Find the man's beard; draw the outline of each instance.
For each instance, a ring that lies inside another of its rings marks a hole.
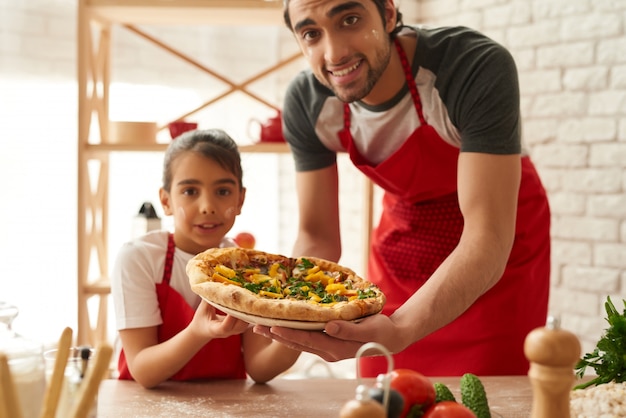
[[[348,103],[360,100],[367,96],[371,91],[380,77],[381,73],[380,71],[376,71],[373,69],[369,69],[367,75],[365,84],[361,86],[361,88],[357,90],[351,89],[349,87],[338,90],[332,86],[329,86],[334,93],[337,98],[343,102]]]
[[[325,86],[331,89],[337,98],[343,102],[348,103],[361,100],[370,94],[370,93],[386,69],[389,63],[391,54],[391,48],[389,47],[379,52],[376,56],[374,65],[369,67],[365,82],[359,89],[353,88],[349,85],[338,89],[326,80],[322,81]]]

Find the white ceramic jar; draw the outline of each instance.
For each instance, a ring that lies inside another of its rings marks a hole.
[[[11,328],[12,321],[18,315],[18,309],[13,305],[0,301],[0,351],[7,355],[9,367],[16,391],[23,418],[39,418],[41,411],[46,387],[44,358],[43,357],[43,348],[41,344],[23,337],[15,333]]]

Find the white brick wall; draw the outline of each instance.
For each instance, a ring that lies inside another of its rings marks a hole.
[[[509,48],[516,60],[520,74],[525,143],[538,167],[549,194],[553,215],[552,293],[549,313],[561,316],[565,327],[577,332],[587,350],[594,344],[605,326],[603,303],[609,294],[617,300],[626,297],[626,25],[626,2],[617,0],[401,0],[406,23],[466,25],[481,30]],[[49,297],[34,298],[16,278],[27,259],[22,254],[42,245],[48,249],[40,261],[53,267],[51,288],[61,288],[69,301],[75,288],[74,210],[61,210],[62,204],[74,208],[76,104],[75,0],[0,0],[0,118],[4,138],[0,143],[0,187],[14,203],[0,205],[0,229],[6,231],[22,224],[19,235],[1,234],[0,297],[22,306],[21,325],[26,335],[38,328],[38,309],[46,309],[59,330],[73,314],[62,315]],[[112,103],[140,113],[149,101],[162,104],[151,115],[163,122],[189,104],[200,103],[224,86],[194,71],[119,28],[113,32],[115,49],[113,69],[115,83],[141,84],[140,94],[112,98]],[[149,27],[143,29],[181,47],[202,62],[239,79],[296,51],[293,39],[284,28],[271,28]],[[362,251],[362,178],[344,158],[340,158],[343,253],[342,261],[360,271],[364,262]],[[295,237],[298,210],[293,194],[293,165],[289,156],[282,156],[268,164],[279,179],[280,235],[274,249],[288,253]],[[226,127],[245,143],[245,125],[250,116],[264,118],[273,113],[238,95],[199,115],[201,125]],[[280,104],[286,83],[305,63],[297,62],[255,87],[256,92]],[[56,190],[22,179],[43,169]],[[163,100],[157,86],[168,86],[176,99]],[[121,218],[135,212],[136,201],[124,206]],[[15,127],[14,120],[36,121]],[[53,164],[65,157],[70,162]],[[48,336],[57,339],[56,329]]]

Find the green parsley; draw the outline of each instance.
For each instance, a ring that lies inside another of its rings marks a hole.
[[[623,300],[625,308],[621,315],[611,301],[610,297],[607,297],[607,301],[605,307],[607,314],[607,320],[610,326],[603,335],[592,352],[584,355],[575,366],[576,375],[582,378],[587,367],[591,367],[595,370],[597,377],[585,383],[575,386],[575,389],[582,389],[594,385],[598,385],[608,383],[613,381],[617,383],[626,382],[626,300]]]
[[[262,285],[260,284],[248,282],[245,282],[242,286],[246,289],[253,292],[254,293],[258,294],[262,288]]]
[[[302,258],[300,263],[296,266],[301,270],[306,270],[315,267],[315,264],[311,262],[311,261],[305,258]]]
[[[376,293],[375,291],[371,289],[364,290],[358,289],[357,292],[358,299],[365,299],[373,297],[376,297]]]

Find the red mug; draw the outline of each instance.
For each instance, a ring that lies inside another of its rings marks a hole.
[[[198,123],[193,122],[189,122],[181,120],[176,121],[172,122],[168,125],[170,135],[172,140],[184,133],[188,131],[194,130],[198,128]]]
[[[281,111],[278,111],[276,116],[270,118],[264,123],[263,123],[256,119],[251,119],[248,124],[248,135],[250,138],[254,138],[250,133],[250,128],[253,123],[260,125],[260,135],[259,142],[285,142],[282,131],[282,118]]]

